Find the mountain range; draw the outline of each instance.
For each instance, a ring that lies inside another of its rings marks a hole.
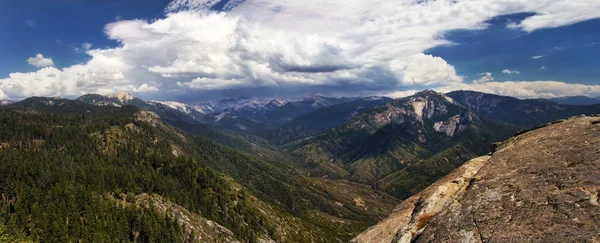
[[[479,116],[446,95],[432,91],[423,91],[412,96],[398,99],[360,114],[341,125],[303,145],[293,151],[305,158],[304,166],[316,175],[337,178],[343,178],[372,185],[402,199],[417,192],[440,176],[452,170],[465,161],[480,154],[487,153],[489,143],[503,140],[519,129],[516,127]]]
[[[550,99],[551,101],[562,104],[579,105],[589,105],[600,104],[600,97],[593,98],[585,96],[569,96],[567,97],[563,97]]]
[[[382,97],[335,98],[313,95],[292,99],[256,99],[245,97],[209,102],[144,101],[124,92],[108,95],[88,94],[73,100],[58,98],[35,97],[0,106],[0,122],[5,125],[0,129],[0,172],[6,176],[0,182],[2,194],[0,217],[0,236],[10,240],[88,241],[94,239],[137,241],[253,242],[258,241],[295,242],[326,242],[347,241],[391,213],[395,205],[418,194],[469,161],[492,151],[490,144],[506,140],[520,131],[581,114],[589,115],[600,113],[600,105],[574,105],[539,99],[525,100],[470,91],[456,91],[445,94],[426,90],[407,97],[393,99]],[[111,222],[112,229],[101,222]],[[50,193],[42,193],[50,186]]]

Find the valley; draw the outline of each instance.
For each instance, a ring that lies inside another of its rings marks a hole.
[[[490,143],[506,140],[518,131],[575,115],[600,113],[600,105],[578,106],[560,104],[545,100],[524,100],[467,91],[457,91],[446,94],[426,90],[408,97],[393,99],[382,97],[348,98],[331,98],[313,95],[293,100],[276,99],[259,102],[246,97],[196,106],[173,102],[145,101],[123,92],[108,96],[85,95],[73,100],[58,98],[34,97],[0,107],[2,127],[0,134],[1,171],[7,175],[1,180],[4,235],[13,240],[31,240],[52,239],[58,241],[101,239],[119,239],[129,241],[254,242],[323,242],[346,241],[388,216],[398,204],[416,195],[470,160],[490,152]],[[51,194],[41,193],[49,187]],[[102,225],[111,221],[112,228]],[[72,219],[78,219],[77,225],[73,226]],[[98,222],[99,212],[105,212]]]

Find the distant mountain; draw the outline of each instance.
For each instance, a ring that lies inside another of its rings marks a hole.
[[[90,94],[82,96],[75,100],[99,106],[114,106],[119,107],[125,105],[133,105],[149,112],[159,118],[172,124],[184,125],[185,123],[192,124],[205,124],[213,126],[211,129],[220,128],[232,132],[255,135],[264,134],[266,130],[263,124],[250,120],[236,116],[230,115],[225,112],[204,114],[202,109],[197,106],[188,105],[180,102],[170,101],[145,101],[135,97],[125,92],[119,92],[112,95],[104,96],[96,94]]]
[[[354,181],[370,184],[400,198],[405,198],[415,193],[469,159],[488,152],[490,142],[503,140],[518,129],[514,126],[510,126],[491,120],[479,117],[468,109],[455,103],[452,99],[443,94],[427,90],[405,98],[398,99],[358,115],[324,135],[319,136],[299,147],[295,153],[305,158],[304,166],[314,175],[338,178],[347,178]]]
[[[258,136],[268,136],[268,132],[288,122],[297,117],[320,108],[355,100],[357,98],[341,98],[327,97],[316,95],[309,95],[295,99],[256,99],[248,97],[242,97],[211,102],[195,103],[190,104],[197,110],[202,110],[209,111],[206,116],[201,119],[204,123],[217,125],[229,131],[233,132]]]
[[[544,124],[552,121],[582,114],[590,115],[600,113],[600,105],[584,106],[576,106],[560,104],[548,100],[540,99],[527,99],[523,100],[511,97],[495,95],[472,91],[454,91],[446,94],[458,103],[470,109],[480,116],[498,120],[524,128],[528,128]]]
[[[310,106],[318,108],[345,101],[347,99],[341,98],[336,98],[324,97],[316,95],[310,95],[299,98],[287,99],[276,98],[274,99],[266,98],[255,98],[244,96],[236,98],[231,98],[214,101],[202,102],[194,102],[190,103],[195,109],[207,111],[203,113],[226,113],[233,116],[252,117],[259,117],[277,109],[289,103],[301,104],[305,106]]]
[[[268,134],[268,138],[276,144],[283,144],[298,140],[299,139],[320,134],[328,130],[349,120],[353,117],[364,111],[372,109],[377,106],[385,104],[391,101],[391,98],[383,97],[367,97],[344,103],[327,106],[318,109],[295,118],[289,122],[273,131]]]
[[[529,131],[507,140],[499,145],[494,153],[471,160],[445,177],[437,181],[421,192],[403,201],[389,217],[354,238],[351,242],[355,243],[366,242],[592,242],[598,239],[598,220],[600,216],[598,195],[600,186],[600,172],[598,168],[598,154],[600,154],[600,137],[598,133],[600,117],[578,117]]]
[[[145,104],[146,102],[138,98],[137,98],[126,92],[118,92],[111,95],[104,96],[97,94],[90,94],[84,95],[76,99],[77,100],[82,102],[101,106],[105,106],[109,105],[113,106],[132,105],[140,106]]]
[[[564,97],[549,99],[552,101],[556,102],[556,103],[572,105],[589,105],[600,104],[600,99],[598,98],[593,98],[585,96],[570,96],[568,97]]]
[[[52,113],[60,115],[69,114],[82,114],[87,115],[107,113],[113,113],[119,116],[121,112],[132,112],[132,110],[138,110],[137,107],[130,105],[125,105],[121,107],[111,106],[99,106],[80,102],[75,100],[71,100],[58,97],[32,97],[10,104],[11,105],[2,106],[2,108],[11,110],[15,109],[33,113]]]
[[[267,132],[307,112],[331,105],[353,100],[346,98],[335,98],[312,95],[293,100],[273,99],[255,99],[248,97],[242,97],[210,102],[188,104],[172,101],[145,101],[135,97],[126,92],[119,92],[112,95],[87,94],[75,99],[82,102],[99,106],[112,106],[119,107],[125,105],[133,105],[148,111],[166,121],[208,124],[230,132],[255,136],[265,136]]]
[[[205,110],[209,113],[216,113],[227,112],[236,115],[240,113],[254,113],[261,112],[275,108],[280,106],[286,103],[286,100],[270,99],[255,99],[250,97],[242,96],[243,97],[224,99],[218,101],[200,102],[192,103],[192,105],[198,109]]]
[[[258,119],[263,119],[268,122],[277,126],[282,125],[301,115],[314,111],[320,108],[343,103],[358,99],[356,98],[344,98],[326,97],[318,95],[309,95],[300,98],[296,100],[291,100],[287,102],[283,105],[265,114]]]
[[[199,123],[205,115],[192,107],[178,102],[172,102],[152,101],[148,102],[140,99],[126,92],[119,92],[115,94],[105,96],[97,94],[90,94],[84,95],[76,99],[78,101],[99,106],[114,106],[119,107],[125,105],[133,105],[145,110],[164,120],[184,121],[194,123]]]

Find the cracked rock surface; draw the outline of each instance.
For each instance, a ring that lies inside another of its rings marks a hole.
[[[600,242],[600,207],[599,203],[600,183],[600,117],[577,117],[522,133],[502,143],[491,157],[482,157],[472,160],[418,194],[402,202],[390,217],[353,239],[354,242]]]

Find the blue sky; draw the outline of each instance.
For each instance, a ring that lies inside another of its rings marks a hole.
[[[145,1],[141,0],[121,1],[114,0],[100,1],[62,0],[47,1],[43,0],[9,0],[0,2],[0,53],[2,53],[0,60],[0,77],[5,77],[12,72],[30,72],[35,71],[36,67],[27,64],[26,59],[39,53],[52,57],[56,67],[64,67],[83,62],[90,58],[83,50],[75,51],[75,47],[81,49],[82,43],[91,43],[93,48],[110,47],[118,46],[117,42],[107,39],[103,30],[105,25],[120,18],[125,19],[154,19],[164,16],[163,11],[168,1]],[[28,23],[34,23],[29,27]]]
[[[441,57],[456,67],[458,73],[468,76],[469,80],[478,78],[478,74],[486,72],[492,72],[496,80],[546,80],[559,80],[572,83],[593,84],[600,84],[600,31],[593,30],[600,30],[600,19],[595,19],[557,28],[544,29],[529,33],[519,30],[507,28],[506,25],[511,22],[517,22],[532,14],[514,14],[516,15],[499,16],[488,21],[490,25],[487,29],[475,31],[452,31],[446,34],[446,38],[457,45],[442,46],[426,50],[430,54]],[[521,74],[502,74],[505,69],[518,70]],[[535,56],[544,56],[538,59],[531,59]]]
[[[600,96],[600,3],[593,1],[508,0],[456,1],[449,0],[415,1],[411,0],[383,1],[375,5],[366,0],[329,1],[308,0],[302,3],[290,0],[271,1],[265,0],[158,0],[152,1],[8,0],[0,2],[0,98],[18,99],[34,95],[74,97],[87,93],[109,94],[118,91],[126,91],[147,99],[180,100],[201,100],[243,95],[250,96],[291,96],[306,93],[319,93],[333,95],[377,95],[400,96],[427,88],[443,91],[470,89],[525,98],[547,98],[570,95]]]

